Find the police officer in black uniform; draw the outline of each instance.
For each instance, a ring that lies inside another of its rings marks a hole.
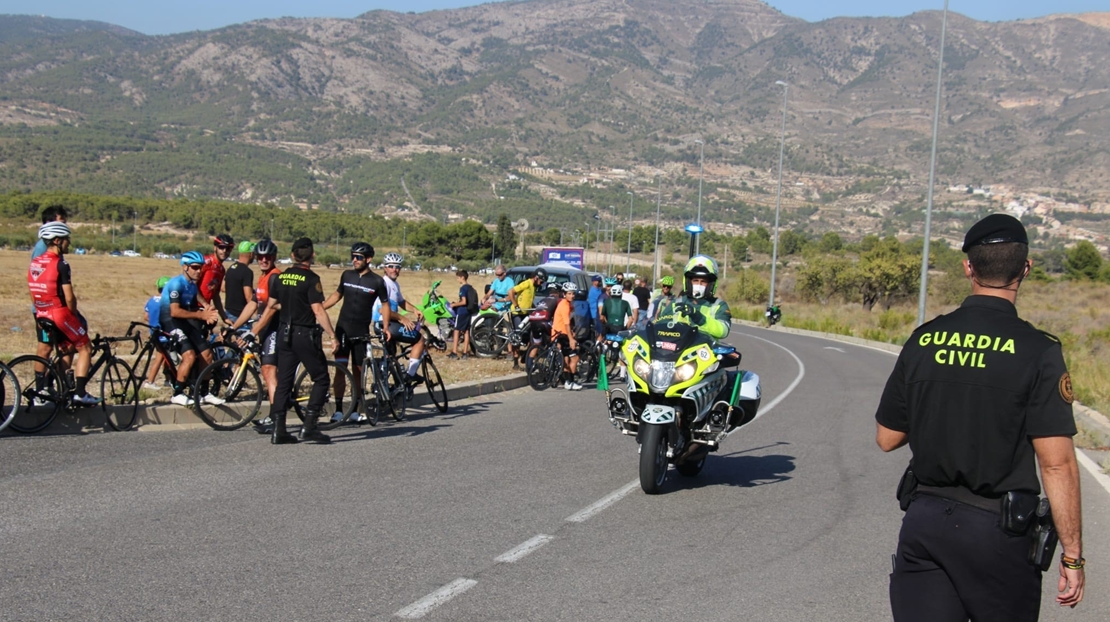
[[[272,444],[297,443],[297,438],[287,432],[286,417],[298,364],[303,365],[312,379],[312,389],[305,410],[304,424],[300,433],[300,440],[329,444],[330,438],[318,430],[317,425],[326,397],[328,386],[328,375],[326,361],[321,342],[322,333],[326,332],[334,343],[335,334],[328,316],[323,307],[324,296],[320,278],[310,268],[315,255],[312,241],[306,237],[294,241],[291,257],[296,265],[275,277],[266,312],[259,321],[261,325],[272,315],[271,306],[279,306],[281,310],[281,322],[277,336],[277,385],[270,415],[274,423],[271,439]]]
[[[352,269],[344,271],[337,288],[322,305],[326,311],[342,300],[343,302],[335,328],[338,344],[335,354],[335,362],[345,365],[351,363],[356,383],[362,378],[363,364],[366,351],[365,346],[353,349],[350,338],[368,338],[375,301],[380,301],[384,323],[388,325],[391,319],[386,286],[383,277],[370,270],[370,263],[374,256],[374,248],[366,242],[356,242],[351,249]],[[342,397],[346,391],[344,374],[335,374],[333,389],[336,401],[336,418],[341,417],[343,412]],[[366,420],[366,415],[357,413],[352,418],[358,424]]]
[[[895,621],[1035,621],[1040,613],[1041,569],[1030,564],[1031,536],[1027,520],[1040,492],[1035,461],[1036,457],[1063,553],[1059,567],[1058,604],[1073,607],[1082,600],[1084,581],[1081,535],[1079,475],[1071,437],[1076,433],[1071,406],[1073,396],[1059,341],[1018,318],[1015,305],[1018,288],[1031,269],[1026,229],[1012,216],[993,214],[976,223],[967,233],[963,247],[965,276],[972,281],[972,293],[957,310],[918,327],[905,345],[888,380],[876,414],[878,446],[888,452],[909,443],[913,456],[900,490],[905,512],[890,580],[890,598]]]

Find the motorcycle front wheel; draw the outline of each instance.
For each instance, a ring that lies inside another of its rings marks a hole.
[[[643,429],[639,460],[639,478],[641,487],[646,494],[659,494],[665,481],[668,467],[666,427],[662,425],[642,424]]]

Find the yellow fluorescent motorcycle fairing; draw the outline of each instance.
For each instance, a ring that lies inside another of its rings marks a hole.
[[[626,338],[621,348],[621,357],[627,368],[628,386],[609,391],[609,419],[623,434],[635,436],[640,444],[640,484],[647,494],[658,494],[665,480],[669,464],[674,464],[682,476],[695,476],[702,470],[708,453],[715,451],[730,432],[755,419],[761,399],[759,375],[749,371],[728,371],[740,363],[740,356],[734,347],[721,345],[689,324],[678,320],[652,324]]]

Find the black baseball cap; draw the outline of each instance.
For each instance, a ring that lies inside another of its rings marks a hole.
[[[1028,237],[1025,228],[1019,220],[1007,214],[992,214],[982,219],[976,223],[968,230],[961,251],[967,253],[972,246],[986,245],[1000,243],[1020,243],[1028,245]]]
[[[303,237],[298,239],[293,243],[292,250],[294,252],[301,249],[305,248],[312,249],[314,248],[311,238]]]

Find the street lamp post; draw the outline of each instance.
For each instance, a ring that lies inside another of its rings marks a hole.
[[[700,228],[702,224],[701,214],[702,202],[703,172],[704,158],[704,141],[699,139],[694,142],[700,145],[699,166],[699,189],[697,209],[697,218],[696,223]],[[695,236],[695,254],[700,253],[700,236]]]
[[[768,306],[773,306],[775,298],[775,283],[777,263],[777,252],[779,237],[779,225],[781,202],[782,185],[785,139],[786,115],[788,84],[781,80],[774,83],[783,87],[783,107],[779,165],[774,230],[772,265],[770,288],[770,298]]]
[[[137,251],[137,211],[133,211],[133,246],[132,251],[135,252]]]
[[[630,206],[628,228],[628,236],[626,252],[626,272],[630,272],[631,258],[631,247],[632,229],[633,207],[634,194],[630,191],[627,192],[630,198]]]
[[[657,210],[655,228],[654,265],[653,274],[653,285],[658,282],[660,275],[660,267],[659,262],[660,258],[659,251],[660,220],[661,200],[661,179],[657,178]]]
[[[608,234],[609,232],[608,249],[608,260],[607,273],[610,274],[612,273],[613,246],[616,216],[616,209],[613,205],[609,206],[613,213],[613,218],[610,224]]]
[[[920,282],[919,301],[917,323],[918,327],[925,322],[927,294],[927,284],[931,222],[931,214],[933,201],[939,122],[943,68],[943,60],[948,4],[948,0],[945,0],[938,60],[938,73],[934,117],[929,181],[927,196],[926,216],[924,228],[923,253]]]

